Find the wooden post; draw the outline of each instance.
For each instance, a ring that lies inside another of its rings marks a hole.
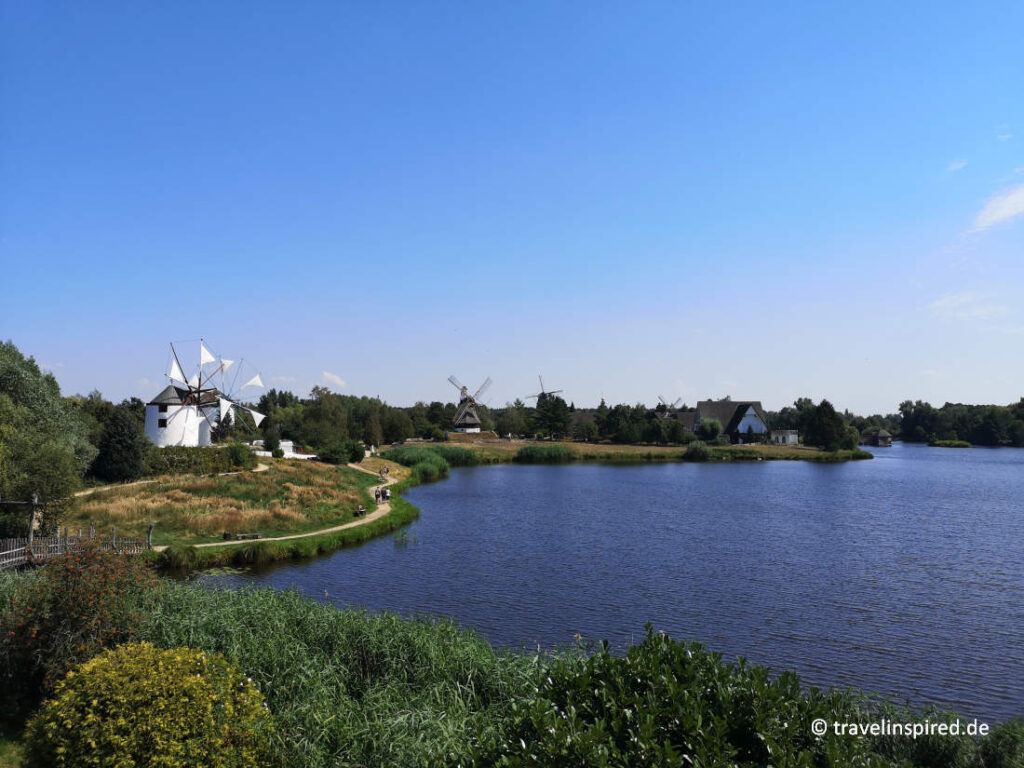
[[[92,523],[90,523],[89,530],[89,538],[91,539],[95,538],[95,525]]]
[[[112,549],[116,551],[117,545],[116,530],[116,526],[112,526],[111,529],[112,532],[111,537],[111,543]]]
[[[147,539],[147,548],[151,550],[153,547],[153,542],[152,542],[155,525],[151,523],[148,530]]]
[[[30,559],[32,556],[32,551],[34,540],[34,531],[36,523],[36,519],[38,499],[38,494],[33,493],[30,508],[29,526],[28,537],[28,548],[30,555]]]

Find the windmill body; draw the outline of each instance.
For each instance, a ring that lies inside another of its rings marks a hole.
[[[460,393],[460,398],[453,424],[455,432],[470,433],[480,433],[482,423],[476,410],[478,404],[478,399],[491,384],[491,379],[487,378],[474,394],[470,394],[468,388],[460,383],[454,376],[450,376],[449,381]]]
[[[167,376],[169,384],[147,404],[145,415],[145,433],[148,439],[158,447],[178,446],[195,447],[212,445],[213,430],[233,409],[247,411],[257,427],[264,417],[251,409],[237,405],[235,401],[242,396],[242,391],[263,387],[260,373],[245,370],[245,362],[215,357],[200,339],[199,365],[187,376],[177,349],[172,343],[170,367]]]
[[[177,387],[172,384],[168,386],[146,405],[145,420],[145,432],[150,441],[159,447],[176,446],[207,446],[212,444],[212,425],[217,423],[219,412],[215,389],[201,394],[196,402],[187,388]]]

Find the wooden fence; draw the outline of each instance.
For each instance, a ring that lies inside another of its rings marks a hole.
[[[50,558],[79,550],[84,546],[93,546],[105,551],[113,551],[123,554],[137,554],[148,549],[147,542],[114,535],[100,537],[82,536],[62,536],[0,539],[0,570],[14,568],[27,564],[44,562]]]

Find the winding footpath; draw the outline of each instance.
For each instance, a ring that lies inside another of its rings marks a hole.
[[[367,524],[383,517],[391,512],[391,502],[380,502],[373,512],[368,512],[363,518],[346,523],[330,527],[297,534],[275,537],[262,538],[253,540],[258,542],[279,541],[307,538],[331,533]],[[244,542],[234,541],[204,543],[193,545],[197,548],[209,548],[229,546],[235,546]],[[350,463],[345,466],[355,470],[376,476],[378,473],[355,464]],[[396,482],[388,475],[382,486],[388,486]],[[156,551],[166,550],[166,545],[152,547]]]

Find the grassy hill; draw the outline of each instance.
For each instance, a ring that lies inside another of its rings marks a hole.
[[[259,532],[265,537],[299,533],[349,522],[359,504],[370,507],[373,499],[367,490],[376,484],[377,478],[365,472],[308,461],[266,460],[269,465],[266,471],[204,476],[165,476],[145,484],[104,488],[82,498],[64,520],[72,529],[92,525],[105,534],[115,525],[119,535],[145,538],[149,525],[155,524],[154,545],[194,544],[220,540],[223,532]]]

